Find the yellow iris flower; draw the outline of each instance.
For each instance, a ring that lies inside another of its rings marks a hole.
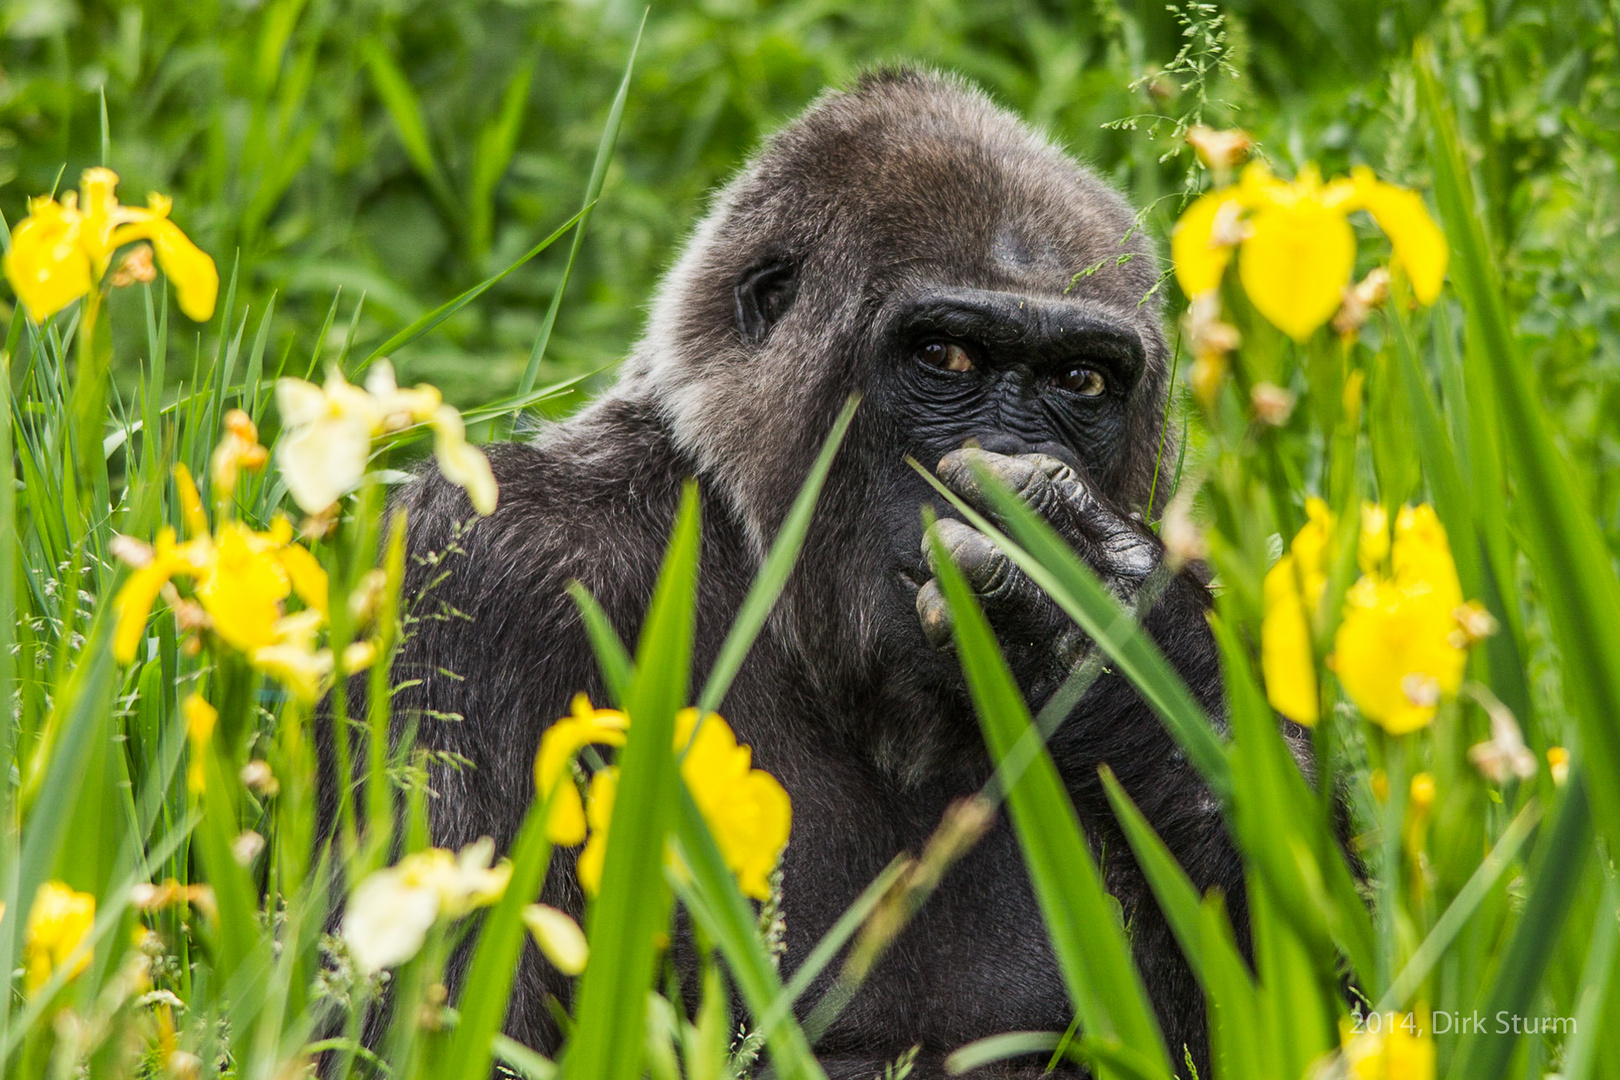
[[[96,903],[94,895],[76,891],[61,881],[49,881],[40,886],[31,907],[25,932],[24,958],[25,986],[28,994],[35,994],[70,957],[90,933],[94,922]],[[76,977],[90,964],[91,951],[87,949],[73,963],[68,978]]]
[[[1313,497],[1306,501],[1307,522],[1293,540],[1289,549],[1267,573],[1263,583],[1263,616],[1261,630],[1262,671],[1268,699],[1273,708],[1296,723],[1311,726],[1320,719],[1319,686],[1314,660],[1311,621],[1327,584],[1328,549],[1335,527],[1335,517],[1322,499]]]
[[[190,760],[187,773],[187,788],[193,794],[204,792],[206,783],[205,755],[211,742],[218,718],[218,711],[200,695],[194,692],[185,699],[182,706],[190,749]]]
[[[1415,192],[1382,182],[1366,167],[1353,169],[1351,176],[1324,183],[1314,166],[1307,166],[1292,183],[1276,179],[1262,162],[1250,163],[1237,184],[1205,193],[1184,212],[1172,234],[1171,247],[1177,280],[1188,297],[1196,297],[1218,287],[1236,249],[1240,281],[1251,302],[1266,319],[1298,341],[1303,341],[1335,315],[1353,275],[1356,245],[1347,215],[1365,209],[1387,235],[1419,301],[1430,305],[1437,299],[1449,257],[1444,237]]]
[[[788,794],[770,773],[752,767],[751,748],[738,744],[733,731],[720,716],[711,713],[699,728],[697,710],[688,708],[677,715],[674,750],[686,750],[680,772],[744,894],[762,900],[770,895],[769,877],[787,843],[791,826],[791,806]],[[587,744],[623,746],[629,721],[622,712],[593,709],[584,694],[575,696],[571,715],[556,722],[544,735],[535,765],[536,790],[543,799],[557,789],[547,827],[552,841],[566,846],[586,841],[577,866],[581,884],[593,896],[599,888],[618,778],[617,768],[599,769],[592,777],[583,807],[573,783],[566,779],[567,763]]]
[[[1434,1041],[1428,1034],[1427,1015],[1390,1013],[1371,1014],[1362,1021],[1362,1030],[1352,1033],[1345,1024],[1342,1051],[1346,1075],[1355,1080],[1434,1080],[1436,1073],[1436,1051]]]
[[[287,429],[277,449],[277,461],[295,502],[308,513],[320,513],[359,484],[364,475],[373,439],[418,423],[427,423],[435,434],[435,454],[444,477],[464,488],[480,516],[494,512],[498,497],[497,485],[484,454],[466,441],[463,420],[432,386],[399,389],[391,366],[385,359],[372,366],[364,387],[353,386],[334,369],[322,387],[297,378],[280,378],[276,385],[278,407]]]
[[[114,193],[120,178],[107,168],[90,168],[82,174],[80,192],[65,192],[60,202],[46,195],[29,200],[29,215],[13,229],[11,249],[4,259],[4,272],[31,317],[39,323],[98,287],[117,248],[138,240],[150,240],[160,266],[173,284],[181,310],[194,321],[207,321],[214,311],[219,283],[215,263],[168,218],[172,202],[162,195],[151,194],[146,208],[121,206]]]
[[[1444,528],[1431,506],[1403,507],[1397,518],[1389,548],[1389,572],[1367,572],[1346,595],[1345,615],[1336,635],[1334,663],[1339,682],[1364,715],[1395,736],[1426,726],[1433,718],[1441,700],[1458,692],[1466,666],[1469,638],[1458,621],[1465,606]]]

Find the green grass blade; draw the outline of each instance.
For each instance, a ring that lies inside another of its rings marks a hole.
[[[616,144],[629,91],[631,78],[646,22],[648,12],[644,12],[604,129],[601,136],[580,213],[580,224],[574,236],[566,263],[519,385],[519,394],[528,393],[537,381],[540,365],[545,355],[566,288],[583,244],[591,212],[599,198],[607,169]]]
[[[821,489],[858,406],[859,397],[852,397],[840,412],[795,501],[780,528],[768,554],[728,632],[706,682],[698,704],[700,716],[717,709],[782,590],[794,566],[808,530]]]
[[[995,1064],[1010,1058],[1047,1053],[1057,1049],[1063,1037],[1060,1032],[1007,1032],[983,1038],[967,1044],[952,1052],[945,1061],[946,1074],[955,1075]]]
[[[433,150],[418,96],[404,73],[381,43],[374,39],[365,42],[362,52],[373,86],[393,120],[396,132],[412,163],[447,212],[455,213],[459,210],[458,203]]]
[[[1565,1044],[1562,1072],[1563,1080],[1587,1080],[1595,1073],[1603,1007],[1610,990],[1620,934],[1620,924],[1615,915],[1620,906],[1620,879],[1611,874],[1605,882],[1578,992],[1574,1034]]]
[[[578,1080],[634,1080],[639,1074],[643,1045],[641,1033],[657,952],[656,938],[668,927],[669,895],[662,870],[666,837],[678,820],[680,783],[672,750],[675,713],[687,702],[694,631],[700,512],[696,486],[687,484],[638,649],[635,677],[625,704],[632,721],[626,744],[619,756],[620,778],[599,894],[589,920],[590,962],[581,982],[576,1028],[563,1063],[565,1074]]]
[[[581,612],[582,619],[612,700],[621,707],[627,701],[634,676],[634,663],[605,612],[585,587],[575,580],[567,588]]]
[[[545,832],[546,808],[537,801],[529,810],[512,850],[513,872],[503,898],[485,917],[457,1005],[461,1016],[444,1059],[454,1069],[453,1075],[464,1080],[484,1080],[490,1075],[491,1053],[500,1053],[497,1044],[525,935],[521,909],[538,896],[550,862],[552,849]]]
[[[771,1007],[784,996],[778,974],[760,939],[752,907],[740,891],[692,797],[682,784],[677,820],[679,848],[692,880],[681,892],[684,906],[722,952],[745,1002],[766,1038],[775,1072],[788,1080],[822,1080],[824,1073],[812,1053],[805,1034],[790,1010],[777,1014]],[[761,1018],[773,1018],[768,1025]]]
[[[1440,917],[1379,1001],[1374,1011],[1381,1012],[1407,1008],[1412,998],[1487,896],[1513,864],[1518,853],[1540,819],[1539,804],[1532,802],[1515,817],[1491,851],[1480,864]]]
[[[1620,584],[1599,527],[1578,492],[1570,466],[1554,442],[1531,373],[1514,335],[1501,286],[1479,217],[1457,132],[1424,50],[1415,64],[1420,101],[1428,122],[1437,201],[1454,256],[1451,275],[1468,315],[1469,330],[1487,364],[1470,370],[1493,400],[1515,488],[1516,513],[1525,551],[1537,573],[1561,658],[1567,704],[1579,722],[1594,819],[1612,850],[1620,850],[1620,621]]]
[[[506,268],[419,317],[371,351],[359,367],[363,370],[380,357],[396,352],[426,334],[521,267],[546,250],[570,229],[582,223],[594,203],[589,203]]]
[[[1482,1002],[1485,1016],[1530,1016],[1541,995],[1541,982],[1552,960],[1582,877],[1592,858],[1593,823],[1583,770],[1574,770],[1564,788],[1564,797],[1550,826],[1551,836],[1538,845],[1536,859],[1527,877],[1531,884],[1523,912]],[[1501,1032],[1497,1024],[1486,1024],[1486,1030],[1462,1042],[1448,1075],[1453,1080],[1499,1080],[1506,1076],[1520,1037],[1511,1031]]]
[[[933,475],[917,465],[918,471],[976,528],[993,541],[1096,642],[1149,703],[1214,792],[1225,800],[1231,793],[1231,774],[1223,741],[1183,681],[1134,618],[1123,610],[1093,572],[1047,523],[991,477],[980,475],[981,485],[1012,529],[1016,541],[1001,531],[937,480]]]
[[[1154,1075],[1167,1078],[1171,1071],[1158,1025],[1120,925],[1080,827],[1076,811],[1049,755],[1043,749],[1007,791],[1007,802],[1066,986],[1087,1037],[1114,1037],[1150,1061]],[[1015,747],[1031,725],[1030,716],[981,608],[938,538],[934,537],[934,566],[952,615],[957,648],[992,759],[998,763]]]

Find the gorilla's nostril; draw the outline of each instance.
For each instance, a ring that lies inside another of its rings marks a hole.
[[[967,441],[976,443],[978,448],[993,453],[1008,455],[1017,455],[1031,452],[1030,446],[1022,439],[1015,435],[1005,432],[989,432],[977,436]]]

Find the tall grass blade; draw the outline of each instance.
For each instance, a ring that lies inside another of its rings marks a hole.
[[[1153,1076],[1168,1078],[1171,1070],[1159,1029],[1125,938],[1079,824],[1076,811],[1049,755],[1043,749],[1006,793],[1011,815],[1065,984],[1087,1037],[1112,1037],[1142,1056],[1151,1066]],[[952,616],[957,648],[991,757],[999,764],[1031,727],[1030,716],[989,625],[965,580],[935,535],[934,566]],[[1120,1074],[1109,1064],[1102,1075]]]

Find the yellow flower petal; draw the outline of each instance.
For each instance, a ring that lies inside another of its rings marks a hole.
[[[218,713],[201,695],[194,692],[187,697],[182,705],[190,748],[190,760],[187,772],[187,785],[189,792],[201,793],[205,786],[205,756],[218,720]]]
[[[35,895],[29,914],[25,931],[24,950],[25,988],[29,996],[37,993],[57,969],[66,963],[93,929],[96,904],[95,897],[89,893],[76,891],[61,881],[52,880],[41,885]],[[67,977],[74,978],[88,967],[93,954],[87,949],[74,961]]]
[[[544,904],[529,904],[522,911],[523,920],[541,951],[556,969],[566,975],[578,975],[586,968],[589,952],[586,938],[579,926],[567,913]]]
[[[212,619],[215,632],[228,644],[246,654],[275,643],[277,621],[281,614],[280,603],[291,591],[289,577],[272,551],[255,549],[253,533],[240,523],[233,522],[226,525],[218,538],[215,559],[196,591],[197,597]]]
[[[188,539],[210,536],[210,530],[199,492],[188,468],[183,463],[174,465],[173,475],[176,482],[183,522],[185,526]]]
[[[1267,699],[1274,709],[1295,722],[1308,726],[1314,725],[1320,718],[1318,682],[1314,663],[1311,630],[1305,607],[1300,595],[1296,564],[1292,555],[1285,555],[1268,571],[1263,584],[1263,614],[1261,630],[1261,660]]]
[[[1350,282],[1355,258],[1355,235],[1341,212],[1328,208],[1316,199],[1302,198],[1290,205],[1276,205],[1257,212],[1251,220],[1252,233],[1243,243],[1239,258],[1240,280],[1253,305],[1264,317],[1297,341],[1304,341],[1338,311],[1343,289]]]
[[[166,528],[160,532],[151,562],[133,572],[120,588],[114,599],[115,624],[113,646],[114,659],[121,664],[130,663],[143,636],[147,619],[161,589],[176,571],[177,563],[174,557],[174,534],[172,529]]]
[[[696,709],[684,709],[677,717],[675,746],[678,750],[691,741],[681,765],[681,774],[717,843],[728,867],[736,874],[744,894],[763,900],[770,896],[769,874],[775,867],[788,840],[791,826],[791,806],[788,794],[774,777],[762,770],[751,769],[751,748],[738,744],[730,727],[718,715],[710,714],[698,727]]]
[[[574,697],[572,715],[558,720],[543,735],[534,766],[535,789],[538,798],[553,798],[553,790],[557,789],[547,821],[547,833],[553,843],[563,846],[577,845],[586,838],[586,821],[579,794],[568,774],[568,764],[586,744],[623,746],[629,721],[621,711],[593,709],[584,693]]]
[[[1217,215],[1228,205],[1237,206],[1239,201],[1228,189],[1207,193],[1196,200],[1178,220],[1171,234],[1171,255],[1178,283],[1189,298],[1218,287],[1232,254],[1230,245],[1214,243],[1214,229]]]
[[[82,221],[77,211],[65,208],[49,197],[30,200],[30,214],[12,230],[10,250],[4,258],[4,273],[32,320],[40,324],[73,301],[89,293],[93,286],[91,261],[81,245]]]
[[[219,285],[218,273],[213,259],[194,244],[178,227],[166,219],[152,221],[148,237],[152,242],[158,264],[175,288],[177,301],[182,311],[194,321],[204,322],[211,318],[215,307]]]
[[[319,698],[324,680],[332,672],[332,658],[330,650],[311,651],[288,643],[258,647],[253,650],[250,659],[255,668],[269,675],[306,703],[313,702]]]
[[[308,607],[317,611],[324,617],[329,617],[328,596],[328,575],[316,558],[309,550],[298,544],[289,544],[278,551],[278,556],[290,579],[293,590]]]
[[[465,489],[477,513],[486,517],[494,511],[498,497],[497,485],[487,459],[481,451],[466,442],[464,425],[458,411],[447,405],[442,405],[433,410],[432,423],[435,434],[435,453],[441,473],[449,480]]]
[[[1353,171],[1361,203],[1390,239],[1397,260],[1405,270],[1415,296],[1425,305],[1433,304],[1439,295],[1449,260],[1449,250],[1444,235],[1427,211],[1422,199],[1416,192],[1379,181],[1364,167]]]
[[[612,767],[600,770],[593,775],[589,789],[586,813],[591,829],[590,837],[579,857],[577,869],[580,882],[587,895],[594,896],[599,892],[604,864],[610,822],[616,795],[618,770]]]
[[[1364,502],[1361,509],[1361,525],[1358,542],[1358,564],[1364,574],[1377,574],[1388,556],[1390,548],[1390,542],[1387,511],[1380,503]]]

